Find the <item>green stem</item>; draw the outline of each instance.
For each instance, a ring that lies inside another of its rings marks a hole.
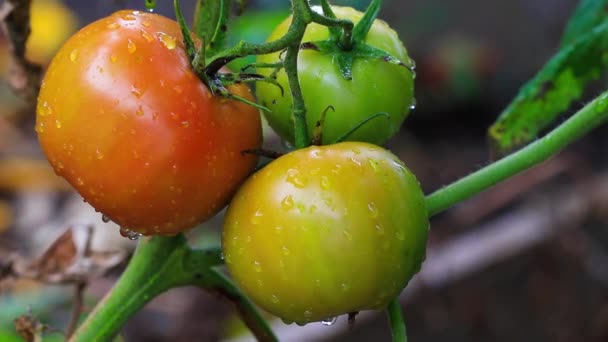
[[[402,313],[401,306],[397,297],[388,304],[387,313],[389,321],[392,337],[392,342],[407,342],[407,338],[405,322]]]
[[[181,234],[174,237],[159,237],[147,238],[141,241],[127,268],[113,288],[97,305],[93,311],[70,339],[70,342],[101,341],[111,340],[117,334],[130,317],[156,296],[172,288],[190,285],[196,285],[204,289],[213,290],[218,292],[234,302],[243,319],[259,341],[275,341],[276,339],[268,325],[247,298],[224,275],[212,268],[221,264],[221,249],[217,247],[199,250],[189,248],[186,238]]]
[[[513,154],[483,168],[427,196],[426,200],[429,217],[441,212],[458,203],[469,198],[514,175],[540,163],[548,159],[591,130],[608,120],[608,92],[605,92],[581,109],[569,119],[544,137]]]

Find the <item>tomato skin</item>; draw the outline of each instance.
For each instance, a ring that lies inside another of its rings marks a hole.
[[[91,205],[119,225],[144,234],[174,234],[188,229],[212,216],[222,208],[256,164],[257,156],[240,154],[245,149],[258,148],[262,142],[259,112],[249,105],[212,96],[209,90],[192,71],[182,43],[182,36],[176,22],[156,14],[128,11],[119,11],[84,28],[68,40],[52,61],[44,79],[37,106],[36,130],[43,150],[57,173],[67,179]],[[233,86],[230,91],[253,101],[250,90],[244,86]]]
[[[308,134],[312,136],[315,124],[328,106],[333,106],[335,111],[328,111],[323,128],[323,142],[326,144],[334,142],[354,126],[374,114],[382,112],[390,114],[390,119],[379,117],[367,123],[349,136],[348,140],[383,144],[398,131],[408,113],[413,102],[413,73],[403,67],[386,63],[378,59],[356,59],[352,69],[353,80],[345,80],[339,71],[336,60],[333,56],[310,50],[301,50],[298,59],[298,74],[307,111]],[[281,96],[281,91],[277,86],[261,82],[256,85],[256,94],[259,102],[270,109],[270,113],[264,113],[272,128],[285,140],[294,143],[294,130],[291,109],[292,100],[290,95],[287,76],[283,68],[277,75],[277,81],[285,90],[285,96]],[[376,20],[365,40],[367,44],[384,50],[406,63],[411,61],[396,32],[381,20]],[[330,35],[326,27],[312,23],[307,28],[302,42],[326,40]],[[356,23],[360,20],[363,14],[349,7],[332,6],[337,17],[349,19]],[[286,33],[291,22],[290,16],[275,29],[267,41],[277,40]],[[275,63],[281,60],[281,52],[258,56],[258,63]],[[270,77],[272,69],[260,68],[257,72]]]
[[[377,146],[356,141],[324,146],[315,146],[295,151],[277,159],[248,179],[236,194],[228,208],[223,229],[222,243],[226,264],[235,281],[257,305],[285,320],[300,323],[317,321],[338,315],[368,309],[383,309],[402,289],[419,268],[424,257],[428,226],[424,196],[416,179],[392,153]]]

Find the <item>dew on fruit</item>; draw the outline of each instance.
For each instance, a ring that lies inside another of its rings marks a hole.
[[[39,122],[35,127],[35,131],[39,134],[44,132],[44,124],[43,122]]]
[[[402,241],[405,240],[405,234],[402,230],[398,230],[395,234],[395,236],[398,240]]]
[[[255,272],[261,273],[259,272],[262,272],[262,267],[259,261],[255,260],[257,261],[254,261],[254,267],[253,265]]]
[[[336,323],[337,321],[337,317],[329,317],[331,318],[326,318],[321,321],[322,324],[326,326],[330,326]]]
[[[110,61],[113,63],[116,63],[118,59],[119,58],[115,55],[113,53],[110,57]]]
[[[271,295],[270,300],[272,303],[277,304],[280,302],[279,298],[275,295]]]
[[[148,42],[152,42],[154,39],[155,38],[146,31],[142,29],[141,32],[141,36]]]
[[[377,218],[378,216],[378,210],[374,202],[370,202],[369,204],[368,202],[368,209],[370,217],[371,218]]]
[[[287,246],[283,246],[282,249],[282,251],[283,255],[288,256],[290,253],[290,251]]]
[[[321,183],[321,188],[325,190],[329,190],[331,186],[331,184],[327,176],[321,176],[321,180],[320,185]]]
[[[173,88],[174,91],[181,94],[183,92],[183,88],[179,85],[175,85]]]
[[[84,182],[79,176],[76,180],[77,185],[81,185],[80,186],[84,185]]]
[[[137,48],[135,43],[129,39],[128,40],[127,48],[129,53],[132,54],[136,51],[136,47]]]
[[[257,210],[254,214],[250,219],[250,223],[254,225],[255,225],[259,224],[262,216],[263,216],[263,212],[261,210]]]
[[[62,126],[62,125],[61,121],[57,119],[56,121],[55,119],[55,124],[56,128],[61,128]]]
[[[121,236],[128,238],[130,240],[134,241],[139,239],[142,235],[141,233],[135,232],[130,229],[131,228],[124,227],[120,227],[119,233],[120,231]]]
[[[352,241],[353,237],[351,232],[347,229],[344,229],[343,231],[343,235],[350,241]]]
[[[368,163],[370,166],[376,173],[379,172],[379,162],[377,160],[370,158],[368,159]]]
[[[172,50],[176,48],[177,41],[175,37],[172,36],[162,32],[158,32],[157,35],[160,41],[167,49]]]
[[[132,21],[136,20],[136,17],[130,14],[126,14],[122,16],[122,19],[128,21]],[[136,13],[135,11],[134,13]]]
[[[96,149],[96,159],[100,160],[104,158],[104,156],[103,152],[102,152],[98,149]]]
[[[292,209],[294,205],[294,201],[292,195],[287,195],[281,202],[281,206],[284,210],[288,210]]]
[[[307,319],[310,319],[312,316],[312,311],[310,310],[306,310],[303,312],[303,316]]]
[[[131,92],[135,97],[140,98],[142,95],[142,90],[134,86],[131,87]]]
[[[182,127],[187,128],[191,125],[190,124],[188,121],[182,121],[181,123]]]
[[[305,187],[306,183],[306,179],[300,174],[299,170],[295,169],[289,169],[287,172],[287,176],[286,180],[298,188],[302,188]]]
[[[385,230],[382,224],[379,223],[375,225],[376,233],[379,235],[384,235],[385,231]]]
[[[40,116],[47,116],[52,114],[53,112],[51,107],[48,103],[47,101],[44,101],[39,111]]]
[[[109,29],[115,29],[119,27],[120,25],[118,23],[114,22],[109,24],[106,27]]]
[[[151,26],[151,22],[148,20],[144,20],[142,23],[142,25],[146,27],[150,27]]]
[[[350,288],[350,286],[348,284],[344,283],[342,283],[340,287],[342,288],[340,289],[344,292],[347,292]]]
[[[77,49],[73,50],[72,50],[69,56],[70,61],[75,62],[77,60],[78,56],[79,53]]]
[[[105,223],[107,223],[111,221],[111,219],[107,216],[105,215],[106,214],[102,215],[102,221]]]

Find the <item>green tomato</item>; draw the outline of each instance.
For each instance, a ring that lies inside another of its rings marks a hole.
[[[294,151],[277,159],[248,179],[234,197],[228,209],[223,228],[222,244],[227,267],[236,282],[257,305],[287,322],[306,323],[330,318],[339,315],[369,309],[384,309],[390,300],[400,293],[408,281],[419,269],[424,258],[428,227],[428,221],[424,195],[415,177],[394,154],[378,146],[360,142],[345,142],[340,144],[311,147]]]
[[[413,72],[404,67],[388,63],[379,59],[361,58],[355,59],[352,70],[352,80],[345,80],[339,70],[334,56],[311,50],[300,50],[298,62],[298,74],[307,111],[308,134],[312,136],[314,126],[326,109],[331,105],[336,111],[328,111],[323,128],[323,140],[325,144],[332,143],[356,125],[372,115],[383,112],[389,115],[388,119],[382,116],[373,119],[350,135],[348,140],[369,142],[376,144],[382,144],[397,132],[413,104]],[[267,83],[258,83],[256,93],[260,103],[272,111],[265,114],[272,128],[284,139],[294,143],[294,127],[291,109],[292,102],[286,73],[283,68],[277,75],[277,82],[286,90],[283,97],[278,86]],[[383,21],[375,20],[365,40],[368,45],[384,50],[405,63],[412,63],[396,32]],[[326,27],[316,24],[309,24],[302,42],[326,40],[330,35]],[[351,20],[356,24],[364,14],[353,8],[332,6],[337,17]],[[277,27],[267,41],[272,41],[282,37],[287,31],[292,19],[290,16]],[[277,63],[282,56],[280,52],[258,56],[257,63]],[[274,69],[259,68],[258,73],[269,76]]]

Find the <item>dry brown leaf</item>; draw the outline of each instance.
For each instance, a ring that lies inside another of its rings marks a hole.
[[[60,177],[55,174],[52,168],[46,160],[30,159],[22,157],[13,157],[0,161],[0,189],[8,191],[35,190],[58,191],[68,191],[72,189],[68,183]]]

